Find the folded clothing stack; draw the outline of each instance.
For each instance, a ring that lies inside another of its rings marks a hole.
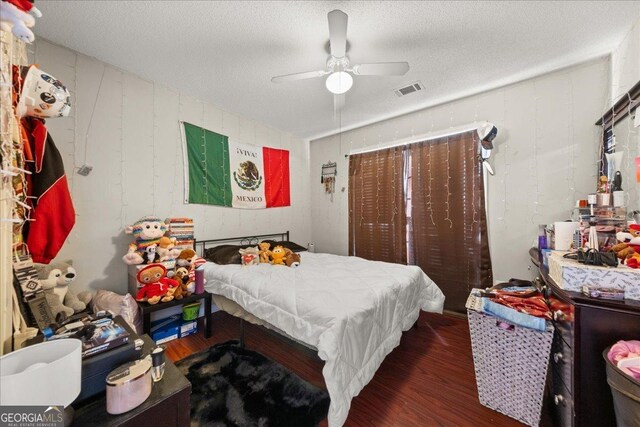
[[[609,360],[619,368],[623,372],[630,377],[640,381],[640,341],[636,340],[625,341],[621,340],[612,346],[608,354]]]
[[[499,284],[485,291],[477,289],[473,289],[467,304],[467,308],[493,315],[515,325],[521,326],[540,331],[546,331],[546,321],[551,319],[551,313],[542,295],[532,283],[519,280],[513,278],[509,283]]]

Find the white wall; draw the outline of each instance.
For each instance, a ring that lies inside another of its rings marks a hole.
[[[144,215],[190,217],[194,219],[197,239],[209,239],[278,232],[290,230],[292,240],[304,245],[310,240],[309,155],[307,142],[233,113],[222,110],[212,103],[197,99],[122,71],[102,62],[40,39],[31,48],[34,62],[64,83],[72,93],[72,112],[70,117],[48,120],[47,126],[63,157],[77,216],[75,226],[57,259],[73,259],[78,273],[77,288],[107,289],[123,293],[127,290],[126,265],[120,260],[132,238],[122,230]],[[212,206],[183,204],[183,172],[179,120],[184,120],[250,144],[263,145],[290,150],[292,207],[257,210],[243,210]],[[79,176],[74,170],[86,161],[95,168],[88,177]],[[104,69],[104,78],[99,95],[98,89]],[[94,103],[95,113],[91,122]]]
[[[346,254],[348,247],[348,161],[344,156],[351,150],[483,120],[494,122],[499,129],[492,158],[497,175],[488,178],[488,209],[490,245],[495,278],[499,280],[514,277],[528,277],[529,256],[528,251],[537,235],[538,224],[567,219],[576,199],[583,198],[595,189],[597,148],[601,130],[594,125],[596,119],[607,107],[609,84],[609,59],[603,58],[506,87],[388,120],[338,135],[311,142],[311,189],[312,239],[318,251]],[[330,160],[338,162],[336,192],[332,203],[320,183],[321,164]]]
[[[640,79],[640,18],[629,31],[624,38],[611,55],[611,70],[612,76],[611,80],[612,98],[613,103],[623,94],[630,90]]]
[[[628,92],[640,79],[640,18],[611,55],[611,91],[612,95],[611,106],[622,96]],[[622,163],[623,188],[627,193],[629,210],[635,210],[640,209],[640,184],[635,179],[635,158],[640,155],[640,128],[634,128],[630,118],[626,118],[613,128],[616,136],[616,150],[624,150],[624,155]],[[638,115],[640,110],[636,110]]]

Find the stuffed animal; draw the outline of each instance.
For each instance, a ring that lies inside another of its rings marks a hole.
[[[123,261],[129,265],[135,265],[153,262],[149,261],[151,253],[146,250],[151,246],[156,245],[157,248],[167,229],[166,224],[156,216],[147,216],[142,218],[132,225],[125,229],[125,234],[132,234],[135,240],[129,247],[128,253],[123,257]],[[155,261],[155,251],[153,258]]]
[[[241,261],[243,266],[250,265],[256,265],[260,264],[260,252],[257,246],[255,247],[250,247],[243,249],[238,249],[241,256]]]
[[[300,255],[287,248],[285,248],[285,260],[284,258],[285,264],[289,267],[298,267],[300,264],[300,259],[301,261]]]
[[[196,257],[196,252],[192,249],[185,249],[181,251],[176,260],[177,265],[179,266],[186,267],[190,267],[193,259]]]
[[[158,246],[156,252],[159,257],[159,262],[163,262],[174,258],[180,254],[180,250],[174,249],[176,239],[164,236],[159,239]]]
[[[286,265],[284,261],[286,254],[285,250],[283,246],[277,245],[271,252],[271,264],[276,265]]]
[[[183,249],[180,253],[176,260],[177,266],[180,267],[187,267],[189,275],[189,280],[190,292],[195,292],[195,269],[207,262],[204,258],[198,256],[194,250],[190,249]]]
[[[270,249],[270,243],[266,242],[262,242],[260,243],[259,244],[259,253],[260,263],[269,263],[271,254]]]
[[[136,296],[136,301],[145,301],[151,304],[156,304],[161,301],[168,302],[174,299],[174,293],[179,284],[176,280],[167,278],[166,276],[167,272],[166,268],[161,264],[150,264],[139,270],[136,277],[138,282],[142,287],[138,292]]]
[[[617,257],[621,259],[628,267],[635,268],[640,268],[640,224],[631,224],[629,227],[629,232],[620,232],[615,235],[619,243],[610,248],[615,252]]]
[[[34,6],[32,0],[2,0],[0,3],[0,28],[5,31],[13,33],[15,37],[26,43],[30,43],[34,41],[35,37],[30,28],[35,25],[35,21],[34,16],[38,18],[42,17],[42,13]]]
[[[45,293],[46,300],[52,312],[53,316],[57,319],[60,313],[67,317],[84,310],[92,298],[92,294],[87,291],[82,292],[77,295],[69,289],[70,284],[76,279],[76,272],[72,265],[72,260],[64,262],[53,262],[49,264],[35,264],[42,287]]]
[[[631,268],[635,269],[640,268],[640,253],[633,253],[631,257],[626,259],[626,265]]]
[[[195,288],[195,283],[189,282],[189,273],[186,267],[178,267],[173,277],[181,284],[176,288],[176,291],[174,293],[174,299],[179,300],[186,296],[190,296],[193,292]]]

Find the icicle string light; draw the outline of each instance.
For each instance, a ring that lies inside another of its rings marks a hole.
[[[160,168],[156,168],[157,157],[156,150],[156,140],[155,138],[157,125],[156,116],[156,86],[154,81],[152,85],[152,138],[151,138],[153,163],[152,164],[153,169],[152,178],[152,211],[155,216],[157,214],[156,205],[156,183],[157,173],[156,171]]]
[[[573,107],[574,99],[574,82],[572,76],[569,79],[569,115],[568,119],[569,127],[568,129],[571,153],[570,159],[569,188],[569,194],[570,192],[569,200],[572,204],[577,200],[576,180],[576,164],[577,154],[575,135],[574,120],[575,120]]]
[[[379,154],[381,150],[377,150],[376,153],[376,194],[375,198],[376,208],[376,220],[375,224],[378,225],[380,224],[380,210],[379,208],[380,204],[379,195],[381,185],[380,178],[381,171]]]
[[[534,185],[533,212],[531,216],[531,223],[535,225],[535,218],[539,217],[539,188],[537,164],[538,156],[538,120],[535,120],[533,128],[533,133],[532,156],[530,162],[530,175]],[[534,117],[537,118],[539,112],[538,108],[539,104],[538,94],[536,80],[533,80],[534,100]]]
[[[127,195],[125,181],[126,183],[125,160],[125,148],[124,125],[125,88],[125,79],[124,72],[120,72],[121,82],[121,100],[120,111],[121,115],[120,120],[120,141],[121,153],[120,151],[121,159],[121,200],[120,223],[120,227],[124,229],[126,222],[126,210],[128,205],[127,200]]]
[[[450,182],[451,178],[450,171],[450,154],[449,135],[447,135],[446,140],[447,155],[446,159],[447,169],[446,192],[447,195],[445,205],[446,203],[446,216],[444,220],[449,222],[449,228],[453,228],[453,223],[449,216],[450,216],[450,196],[452,195],[450,189]]]

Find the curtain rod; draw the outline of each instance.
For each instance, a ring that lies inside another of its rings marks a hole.
[[[443,130],[435,131],[415,136],[404,138],[400,140],[385,144],[376,146],[353,150],[344,156],[346,157],[355,154],[360,154],[411,144],[458,134],[461,133],[477,129],[481,126],[490,122],[484,121],[482,122],[475,122]]]

